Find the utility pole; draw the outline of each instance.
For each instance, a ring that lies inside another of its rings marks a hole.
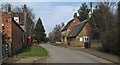
[[[92,20],[92,2],[90,2],[90,17]]]

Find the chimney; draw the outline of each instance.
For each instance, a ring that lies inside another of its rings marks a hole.
[[[23,7],[23,12],[27,12],[27,5],[25,3]]]
[[[12,5],[8,4],[8,12],[11,12],[11,6]]]
[[[74,13],[74,16],[72,17],[77,18],[77,13]]]

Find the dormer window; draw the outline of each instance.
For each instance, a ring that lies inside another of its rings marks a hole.
[[[19,22],[19,17],[14,17],[14,19],[18,24]]]

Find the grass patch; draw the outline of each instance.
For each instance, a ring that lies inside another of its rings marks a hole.
[[[31,45],[33,46],[30,46],[21,51],[18,55],[19,56],[24,56],[22,57],[31,56],[47,56],[47,50],[44,48],[40,46],[36,45]]]

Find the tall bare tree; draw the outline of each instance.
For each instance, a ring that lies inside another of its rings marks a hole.
[[[115,12],[114,14],[113,11],[110,9],[114,6],[115,6],[113,1],[113,3],[111,2],[112,3],[108,2],[103,3],[105,2],[100,2],[102,3],[98,3],[98,4],[93,12],[92,23],[95,24],[98,30],[96,30],[98,34],[99,32],[99,36],[98,41],[99,39],[102,44],[102,49],[103,47],[104,51],[108,51],[114,53],[116,53],[116,49],[114,48],[116,48],[118,43],[117,44],[118,40],[118,36],[117,38],[118,34],[117,30],[118,32],[117,28],[117,20]],[[91,28],[93,29],[96,27]],[[95,32],[94,30],[93,32]]]
[[[50,41],[54,42],[58,41],[59,43],[61,40],[61,30],[64,26],[64,25],[63,21],[61,24],[57,24],[54,28],[52,32],[49,33],[49,37]]]

